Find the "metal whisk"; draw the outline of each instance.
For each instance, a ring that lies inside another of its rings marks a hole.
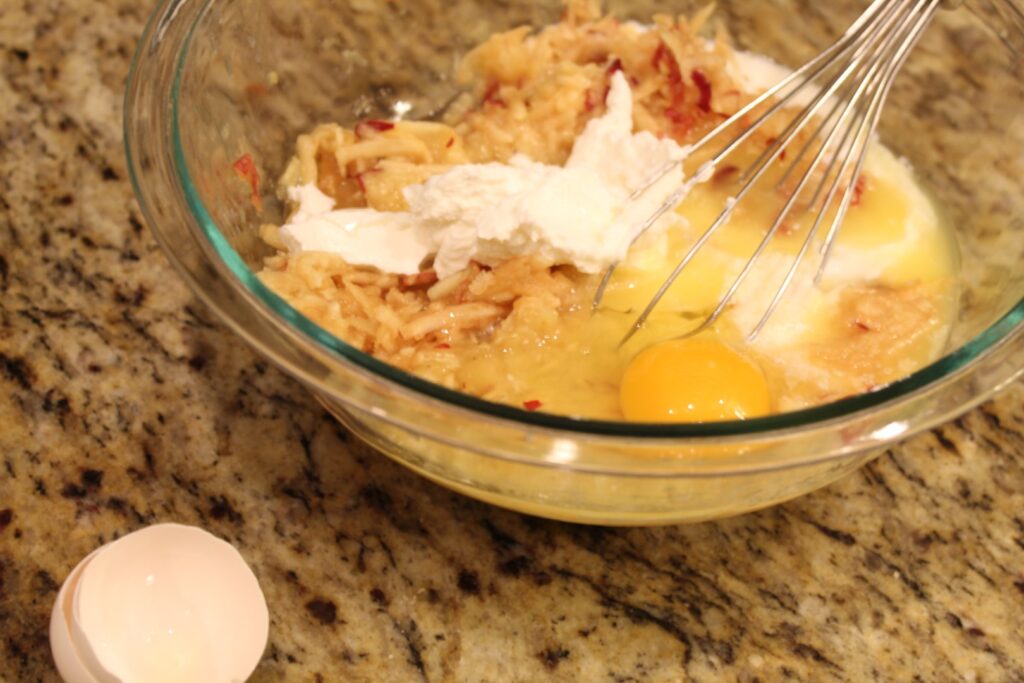
[[[745,142],[772,117],[784,115],[798,97],[810,101],[740,176],[740,188],[718,217],[695,242],[643,310],[623,340],[623,344],[641,329],[666,293],[713,235],[729,221],[735,210],[783,151],[810,125],[814,128],[779,183],[784,183],[805,158],[812,159],[752,256],[707,318],[685,337],[704,331],[718,320],[803,195],[811,193],[805,209],[817,215],[792,263],[761,319],[747,337],[751,341],[761,332],[781,302],[837,200],[839,204],[819,247],[820,260],[814,282],[821,280],[841,226],[850,207],[870,144],[888,95],[898,72],[940,8],[956,8],[961,0],[876,0],[832,46],[724,121],[693,147],[693,152],[713,141],[760,107],[768,109],[724,145],[691,179],[663,202],[641,227],[640,235],[650,229],[660,217],[678,206],[693,184],[711,176],[717,166]],[[656,171],[632,195],[638,199],[679,164],[672,161]],[[616,266],[607,271],[594,298],[595,309],[599,306]]]

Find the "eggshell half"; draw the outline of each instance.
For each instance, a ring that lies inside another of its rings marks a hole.
[[[72,640],[71,628],[73,597],[80,581],[82,571],[102,548],[90,554],[77,565],[68,576],[60,590],[51,612],[49,631],[50,644],[55,664],[62,679],[67,683],[98,683],[81,658]]]
[[[265,647],[269,629],[269,614],[256,578],[235,547],[198,528],[172,524],[151,526],[126,536],[100,549],[81,573],[70,602],[70,636],[78,655],[97,683],[162,683],[172,681],[202,681],[210,683],[228,683],[245,680],[257,665]]]

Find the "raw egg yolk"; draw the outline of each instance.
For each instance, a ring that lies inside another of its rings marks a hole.
[[[743,419],[765,415],[771,411],[771,400],[766,379],[758,366],[740,353],[721,343],[710,339],[683,339],[660,343],[641,352],[627,366],[621,383],[620,394],[621,409],[627,420],[645,422],[707,422]]]

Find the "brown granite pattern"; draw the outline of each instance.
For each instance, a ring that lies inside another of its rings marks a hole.
[[[428,484],[348,439],[301,388],[257,358],[189,296],[142,225],[125,174],[119,133],[121,85],[148,4],[132,0],[41,2],[5,0],[0,15],[0,584],[0,681],[55,681],[45,630],[57,586],[76,562],[98,544],[150,522],[170,520],[201,525],[237,544],[261,580],[272,614],[271,644],[255,680],[348,681],[867,681],[1024,681],[1024,385],[932,434],[924,435],[829,489],[765,512],[719,523],[662,529],[612,530],[544,522],[489,508]]]

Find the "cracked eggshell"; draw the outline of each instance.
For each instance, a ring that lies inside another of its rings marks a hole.
[[[49,628],[49,639],[54,660],[61,678],[67,683],[98,683],[82,660],[72,640],[71,629],[73,597],[80,581],[82,571],[102,548],[90,554],[77,565],[68,576],[60,590],[52,610]]]
[[[233,546],[198,528],[165,523],[137,531],[99,549],[69,577],[55,607],[50,633],[57,632],[53,647],[62,677],[74,668],[73,654],[88,678],[66,678],[67,683],[161,683],[165,681],[203,681],[211,683],[231,683],[245,680],[258,664],[267,641],[269,620],[266,604],[254,574]]]

